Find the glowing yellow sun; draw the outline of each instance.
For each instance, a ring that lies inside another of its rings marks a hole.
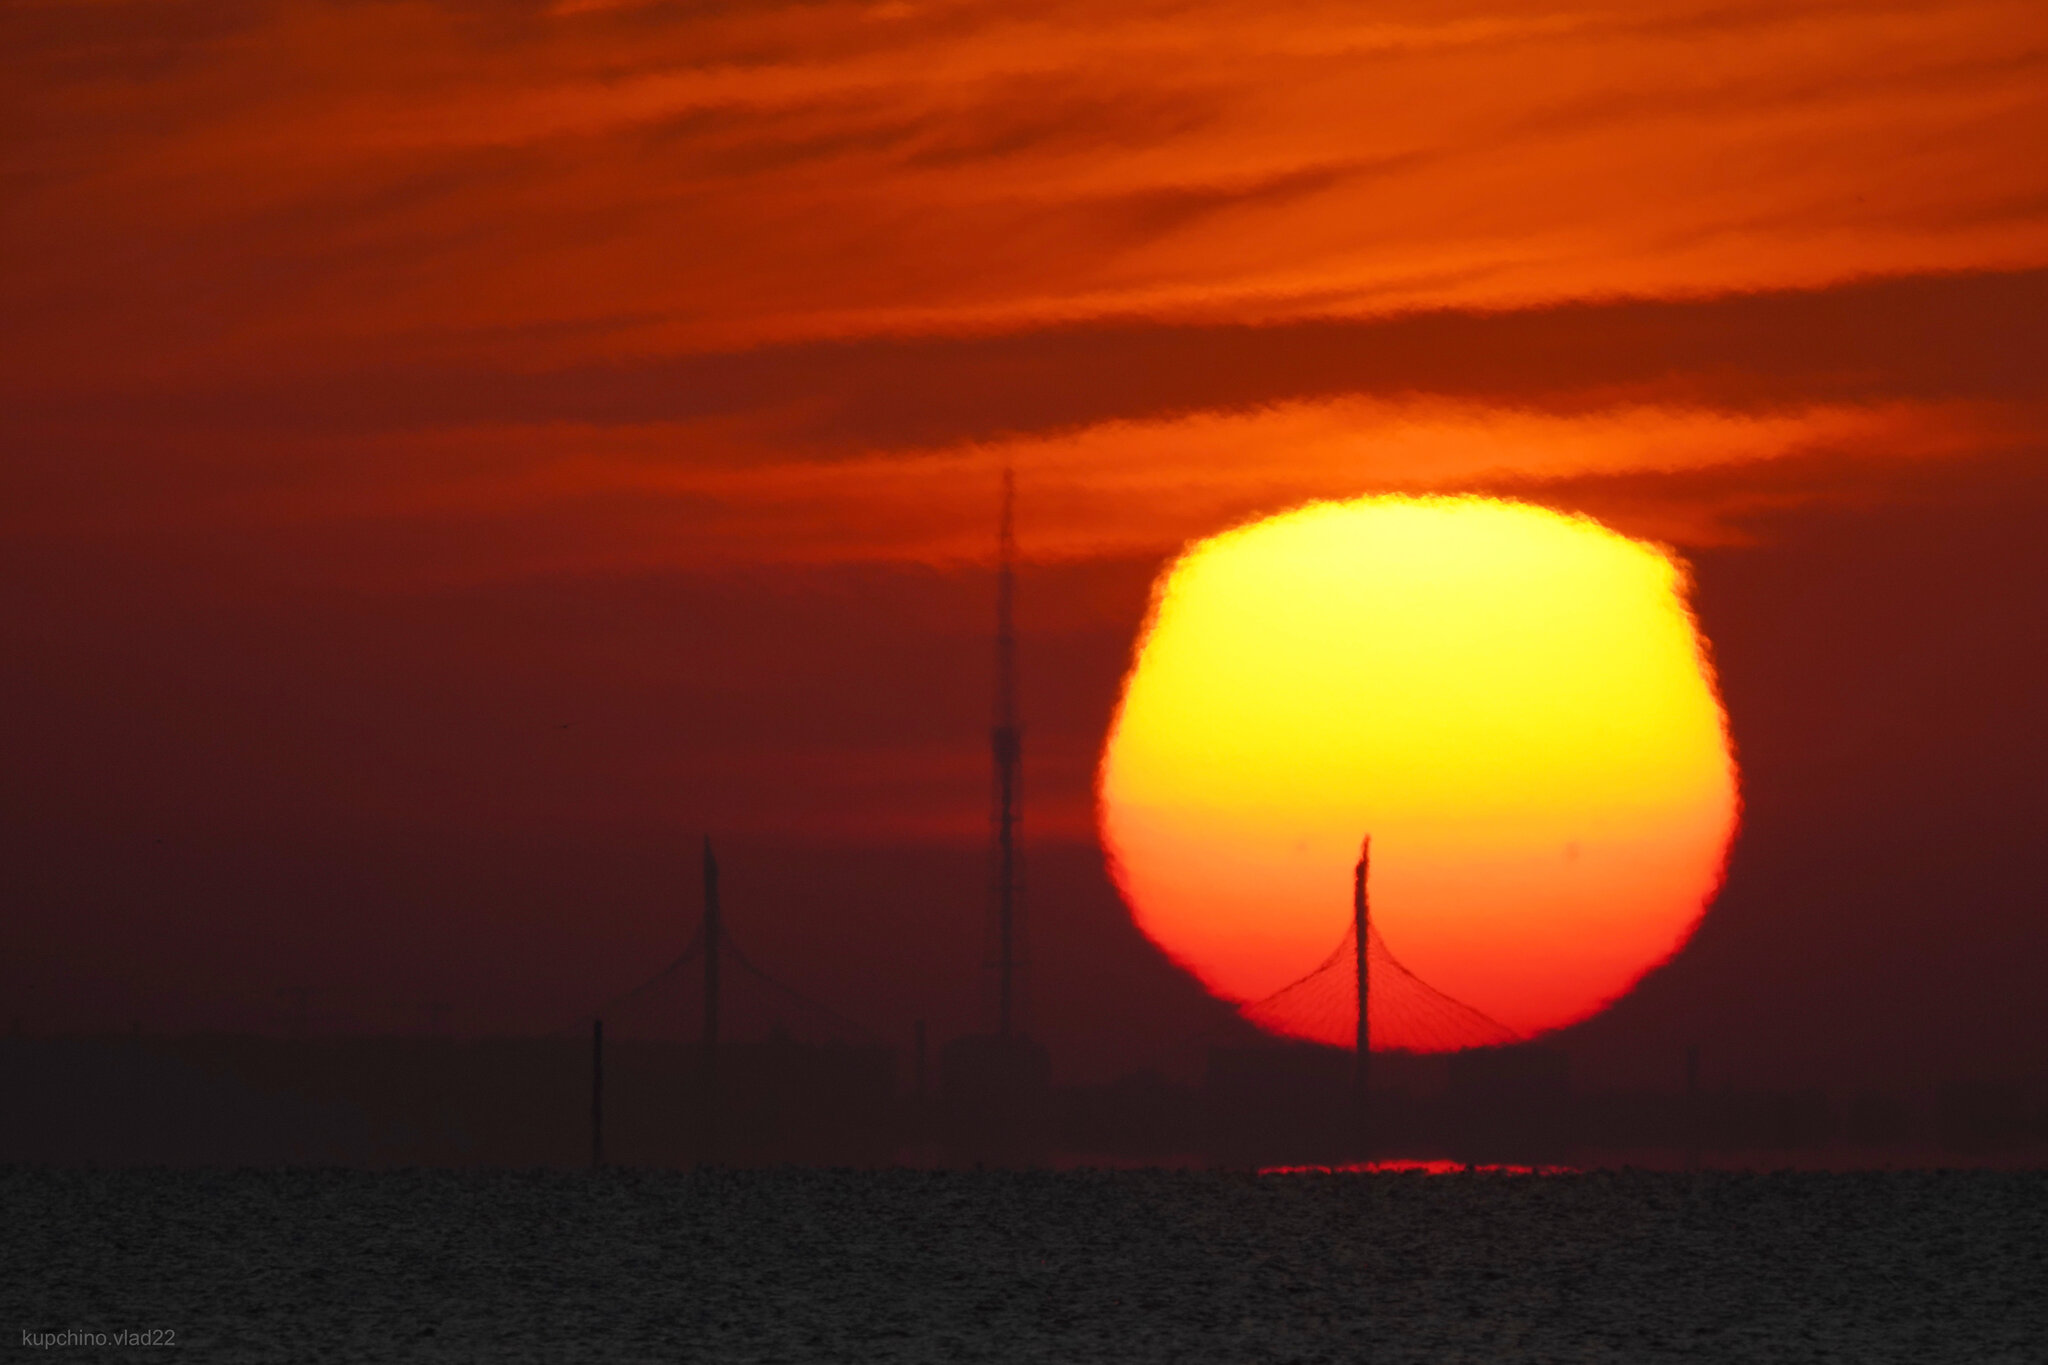
[[[1141,929],[1221,996],[1255,1001],[1310,970],[1338,944],[1348,924],[1351,870],[1362,835],[1373,836],[1373,921],[1394,954],[1424,982],[1526,1034],[1590,1015],[1685,942],[1717,885],[1737,812],[1736,779],[1724,719],[1685,596],[1686,574],[1669,555],[1586,520],[1503,500],[1382,498],[1312,505],[1196,543],[1164,575],[1100,764],[1098,820],[1124,894]],[[1279,1018],[1281,1029],[1348,1042],[1350,1021]],[[1430,1046],[1392,1036],[1379,1046]]]

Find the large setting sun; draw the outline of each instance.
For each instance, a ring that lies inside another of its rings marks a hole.
[[[1594,1013],[1685,942],[1718,884],[1737,813],[1736,777],[1723,714],[1686,598],[1686,572],[1667,553],[1580,517],[1489,499],[1381,497],[1310,505],[1194,544],[1162,578],[1100,765],[1100,822],[1122,889],[1140,928],[1219,996],[1254,1003],[1317,967],[1342,940],[1349,922],[1352,870],[1363,835],[1373,839],[1372,921],[1392,953],[1423,982],[1527,1036]],[[1285,1010],[1260,1022],[1295,1035],[1348,1043],[1352,1021]],[[1443,1046],[1377,1028],[1377,1047]]]

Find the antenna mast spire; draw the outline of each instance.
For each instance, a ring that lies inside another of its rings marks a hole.
[[[711,1160],[719,1145],[719,1113],[717,1059],[720,1027],[720,975],[723,927],[719,890],[719,870],[708,834],[703,841],[703,893],[704,1009],[701,1040],[701,1093],[703,1136],[699,1160]]]
[[[1021,732],[1017,714],[1016,651],[1014,620],[1015,559],[1014,512],[1014,468],[1004,465],[998,547],[995,716],[991,734],[995,785],[993,820],[996,838],[999,995],[998,1006],[998,1034],[1006,1039],[1014,1034],[1017,884],[1016,829],[1021,816],[1020,772]]]

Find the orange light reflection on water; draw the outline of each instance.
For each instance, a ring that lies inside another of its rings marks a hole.
[[[1283,1165],[1257,1168],[1258,1175],[1395,1173],[1436,1176],[1459,1174],[1491,1174],[1517,1176],[1549,1176],[1582,1174],[1579,1168],[1560,1165],[1469,1164],[1446,1159],[1405,1159],[1322,1165]]]

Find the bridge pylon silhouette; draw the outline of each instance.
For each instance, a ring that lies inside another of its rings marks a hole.
[[[893,1149],[887,1112],[893,1099],[895,1054],[879,1033],[765,971],[736,941],[725,912],[719,862],[707,836],[702,849],[703,910],[695,933],[677,955],[648,978],[592,1011],[592,1163],[625,1149],[657,1164],[719,1162],[745,1154],[804,1159],[800,1129],[805,1122],[826,1123],[835,1131],[871,1131],[878,1157]],[[613,1057],[607,1089],[606,1051]]]
[[[1406,967],[1389,948],[1370,916],[1368,887],[1370,840],[1365,840],[1354,873],[1353,913],[1340,942],[1314,969],[1264,997],[1238,1005],[1238,1014],[1270,1033],[1302,1039],[1352,1038],[1354,1055],[1353,1087],[1362,1096],[1370,1086],[1370,1056],[1373,1051],[1443,1052],[1507,1045],[1525,1040],[1515,1030],[1434,987]]]

